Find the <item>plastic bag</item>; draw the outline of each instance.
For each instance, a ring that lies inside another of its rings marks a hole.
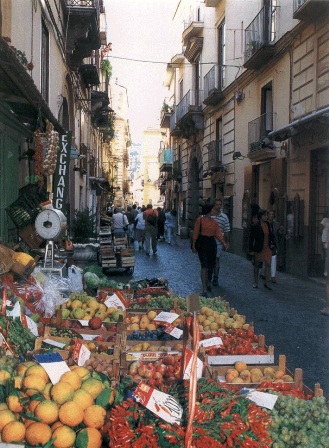
[[[83,291],[82,273],[81,269],[74,265],[73,265],[68,268],[68,277],[70,281],[70,286],[73,292],[74,291]]]

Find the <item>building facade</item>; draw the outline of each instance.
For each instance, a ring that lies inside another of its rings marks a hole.
[[[281,268],[298,276],[320,275],[323,263],[319,223],[328,209],[328,128],[329,82],[327,69],[328,55],[328,2],[319,0],[262,0],[251,2],[239,0],[221,0],[179,1],[174,19],[182,23],[182,52],[173,56],[167,67],[166,80],[172,99],[169,123],[170,145],[174,150],[173,163],[182,168],[178,187],[175,178],[177,207],[181,226],[191,229],[202,202],[208,198],[221,197],[232,226],[231,248],[235,253],[247,254],[251,204],[258,204],[261,208],[274,209],[281,228]]]

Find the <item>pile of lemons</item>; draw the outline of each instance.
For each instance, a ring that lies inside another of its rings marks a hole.
[[[106,424],[106,405],[113,403],[114,395],[113,389],[107,388],[100,379],[92,378],[90,373],[85,367],[72,366],[70,370],[62,375],[59,382],[53,385],[50,381],[48,374],[41,365],[33,361],[26,361],[17,366],[14,373],[14,385],[7,396],[6,401],[0,404],[0,427],[1,441],[7,443],[14,443],[25,442],[31,446],[44,446],[51,441],[53,447],[60,448],[100,448]]]

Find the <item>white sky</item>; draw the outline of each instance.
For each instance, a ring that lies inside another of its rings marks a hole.
[[[112,43],[112,51],[108,53],[112,68],[112,80],[118,79],[117,83],[127,88],[129,107],[129,120],[131,136],[134,143],[141,143],[143,131],[150,127],[159,127],[160,121],[160,113],[163,102],[170,92],[163,85],[165,75],[166,65],[175,54],[181,52],[181,35],[175,33],[173,26],[172,19],[179,0],[105,0],[107,23],[107,40]],[[128,59],[155,62],[135,62]]]

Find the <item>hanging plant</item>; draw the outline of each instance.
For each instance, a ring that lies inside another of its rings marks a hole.
[[[107,75],[110,80],[112,73],[112,67],[109,60],[102,60],[101,65],[101,72],[104,77],[107,73]]]

